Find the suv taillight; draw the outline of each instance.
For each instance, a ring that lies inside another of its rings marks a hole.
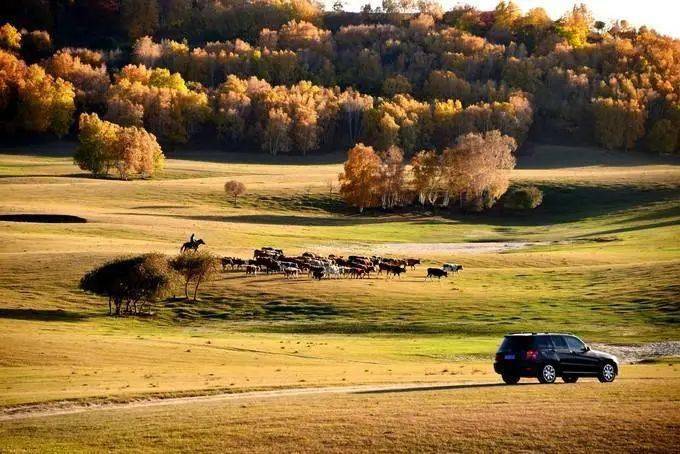
[[[497,361],[501,361],[503,358],[503,354],[501,353],[496,353],[495,360]]]
[[[530,361],[534,361],[538,360],[538,354],[539,354],[538,350],[527,350],[525,354],[525,359]]]

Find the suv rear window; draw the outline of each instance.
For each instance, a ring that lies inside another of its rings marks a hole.
[[[552,344],[549,336],[540,335],[538,336],[506,336],[503,341],[499,349],[500,352],[511,351],[525,351],[531,349],[552,348]]]

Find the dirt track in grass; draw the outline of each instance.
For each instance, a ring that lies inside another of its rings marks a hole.
[[[0,413],[0,422],[27,418],[57,416],[74,414],[97,410],[107,410],[126,409],[213,402],[239,400],[302,396],[306,395],[339,394],[363,394],[399,392],[445,390],[460,389],[475,387],[506,386],[497,382],[444,382],[442,383],[403,383],[384,385],[361,385],[322,387],[308,387],[225,393],[216,394],[169,398],[156,397],[125,402],[114,402],[94,403],[86,401],[72,402],[58,402],[9,408]]]

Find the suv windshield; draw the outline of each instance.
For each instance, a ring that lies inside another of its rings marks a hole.
[[[552,348],[552,344],[549,336],[542,335],[534,336],[526,336],[523,335],[519,336],[506,336],[503,341],[499,349],[499,352],[512,351],[525,351],[531,349]]]

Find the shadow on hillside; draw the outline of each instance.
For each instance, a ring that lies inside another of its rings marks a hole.
[[[0,308],[0,318],[20,320],[45,321],[75,322],[86,319],[87,316],[73,312],[57,309],[53,310],[45,309],[32,309],[10,308]]]
[[[661,156],[648,153],[632,151],[625,152],[600,148],[592,146],[575,146],[525,143],[517,157],[517,169],[555,169],[579,167],[592,167],[596,166],[609,167],[617,167],[651,165],[680,165],[680,156]]]
[[[321,227],[339,227],[369,225],[397,222],[406,222],[418,225],[444,225],[456,222],[494,226],[499,228],[526,227],[575,222],[588,218],[604,216],[628,210],[645,209],[644,213],[632,213],[630,218],[614,220],[616,224],[645,221],[658,221],[659,226],[673,224],[666,219],[680,215],[680,188],[657,185],[640,186],[626,185],[595,185],[551,184],[537,184],[544,192],[543,204],[530,212],[523,213],[509,212],[502,209],[502,201],[493,209],[483,213],[464,213],[440,208],[430,211],[417,211],[410,208],[388,212],[380,210],[369,210],[363,215],[349,214],[345,206],[342,211],[322,209],[330,205],[299,207],[299,210],[316,208],[319,214],[261,214],[225,215],[134,213],[139,216],[162,216],[195,221],[202,221],[283,226],[290,225]],[[672,202],[677,201],[679,205],[671,207],[666,206],[654,207],[655,204]],[[291,207],[288,211],[296,211]],[[262,209],[269,208],[266,204]]]
[[[638,214],[624,220],[616,220],[615,223],[622,223],[657,220],[661,225],[669,217],[678,215],[680,208],[680,188],[656,185],[650,185],[645,187],[629,185],[600,185],[596,186],[563,184],[536,184],[544,193],[542,206],[525,213],[508,212],[502,209],[502,202],[489,212],[477,214],[471,213],[467,214],[450,212],[439,212],[441,217],[448,220],[464,222],[468,224],[481,224],[502,227],[537,226],[575,222],[588,218],[604,216],[627,210],[640,209],[647,206],[646,212]],[[654,204],[671,202],[676,200],[679,205],[675,207],[666,206],[654,208]]]
[[[9,222],[32,223],[87,223],[87,219],[78,216],[62,214],[22,214],[15,213],[11,214],[0,214],[0,221]]]
[[[182,150],[168,151],[165,154],[168,159],[172,159],[218,163],[233,164],[255,164],[278,165],[295,165],[300,166],[323,165],[342,164],[347,158],[347,153],[343,151],[329,152],[310,155],[279,155],[275,156],[265,153],[259,151],[255,152],[243,152],[223,151],[212,149],[208,150]]]
[[[32,136],[12,139],[0,140],[0,154],[52,157],[72,157],[77,145],[77,141],[64,140],[60,141],[56,140],[52,137],[48,139],[32,135]]]
[[[177,215],[174,217],[197,221],[206,221],[253,224],[278,225],[280,226],[291,225],[321,227],[335,227],[352,226],[414,220],[416,217],[369,217],[347,216],[311,216],[299,215],[263,214],[261,215],[231,215],[227,216],[207,215]]]
[[[605,235],[609,235],[621,233],[625,233],[650,229],[664,227],[676,226],[680,226],[680,221],[676,220],[669,220],[671,221],[666,221],[634,226],[612,229],[601,230],[584,235],[579,236],[576,238],[586,238],[596,236]]]
[[[172,311],[176,318],[184,320],[209,319],[216,320],[257,321],[293,321],[327,319],[342,315],[341,311],[334,304],[301,299],[296,299],[295,301],[279,300],[253,304],[235,300],[226,300],[219,296],[204,294],[201,298],[200,306],[182,299],[167,301],[165,307]]]

